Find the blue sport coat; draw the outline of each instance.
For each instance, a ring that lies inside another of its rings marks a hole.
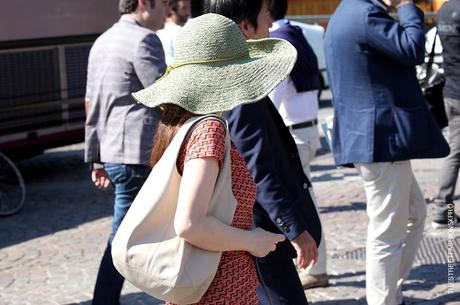
[[[343,0],[334,13],[328,25],[325,38],[325,51],[330,84],[333,95],[333,104],[335,112],[332,138],[335,161],[339,165],[347,165],[353,163],[387,162],[417,158],[431,158],[447,156],[449,148],[430,112],[416,77],[415,66],[424,62],[425,46],[425,38],[423,28],[423,12],[413,4],[406,4],[398,7],[399,23],[389,15],[385,6],[379,0]]]
[[[263,260],[268,261],[295,257],[296,253],[292,245],[289,241],[294,239],[301,233],[306,230],[312,235],[318,246],[321,239],[321,226],[318,215],[309,191],[310,183],[303,171],[297,148],[293,139],[273,103],[267,97],[260,101],[252,104],[243,105],[223,114],[229,123],[230,136],[233,142],[246,161],[251,174],[257,185],[257,196],[254,208],[254,225],[272,232],[284,234],[287,238],[284,242],[279,243],[275,251],[266,256]]]

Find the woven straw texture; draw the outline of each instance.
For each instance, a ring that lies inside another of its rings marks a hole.
[[[163,104],[170,103],[178,105],[193,113],[200,114],[216,113],[230,110],[242,104],[255,102],[263,98],[277,86],[289,73],[293,67],[297,54],[295,49],[289,42],[279,39],[246,40],[236,23],[225,17],[215,14],[206,14],[191,20],[183,28],[177,38],[175,44],[174,64],[168,70],[164,76],[147,88],[133,94],[134,98],[139,102],[151,107],[155,107]]]

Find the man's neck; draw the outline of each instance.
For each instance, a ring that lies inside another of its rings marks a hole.
[[[134,12],[133,13],[127,14],[126,15],[130,17],[136,21],[140,26],[145,27],[145,24],[142,19],[140,15]]]
[[[169,17],[168,17],[166,22],[173,23],[177,25],[182,27],[182,26],[186,25],[180,21],[179,18],[179,17],[173,15]]]

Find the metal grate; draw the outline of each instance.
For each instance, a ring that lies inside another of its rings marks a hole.
[[[447,238],[426,236],[422,240],[415,259],[415,263],[423,265],[436,264],[444,264],[449,261],[449,246]],[[358,248],[351,251],[348,251],[342,254],[335,254],[331,257],[334,259],[366,260],[366,248]],[[456,262],[460,262],[460,236],[452,239],[451,256],[450,261]]]
[[[92,45],[86,45],[84,46],[70,46],[65,48],[65,57],[66,63],[67,77],[68,97],[70,98],[83,97],[85,93],[86,85],[87,70],[88,58],[91,46]]]
[[[40,102],[45,101],[60,100],[60,94],[59,67],[58,52],[55,47],[54,49],[4,53],[0,54],[0,106],[15,106]]]

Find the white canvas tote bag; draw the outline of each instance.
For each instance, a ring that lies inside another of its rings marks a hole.
[[[115,267],[125,278],[135,286],[158,299],[180,304],[188,304],[198,302],[209,287],[216,273],[221,256],[221,252],[210,252],[192,245],[176,235],[174,228],[174,221],[181,178],[176,167],[176,161],[185,138],[198,122],[213,116],[201,116],[189,119],[179,130],[159,161],[153,168],[148,178],[138,194],[118,230],[112,243],[112,254]],[[209,214],[229,225],[232,221],[236,206],[236,201],[231,188],[231,173],[230,142],[227,124],[225,124],[227,130],[226,139],[226,146],[223,166],[219,173],[210,203]]]

